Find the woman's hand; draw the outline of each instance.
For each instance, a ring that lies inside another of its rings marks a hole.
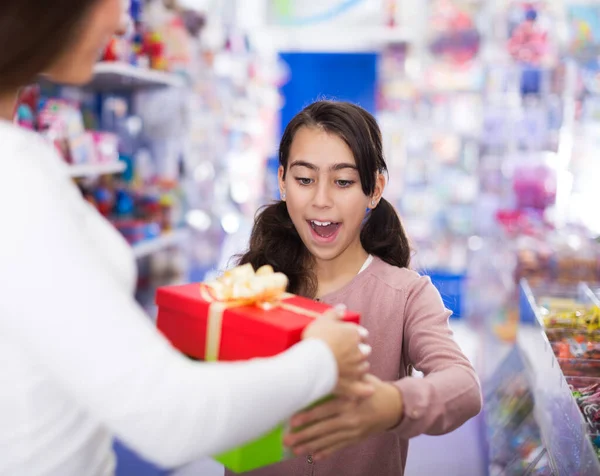
[[[320,460],[343,448],[355,444],[372,435],[383,432],[395,426],[400,422],[403,412],[402,396],[399,390],[391,384],[383,382],[370,374],[365,380],[374,386],[375,392],[372,396],[359,400],[354,400],[339,398],[320,405],[310,410],[293,417],[291,422],[292,430],[285,438],[285,444],[292,449],[295,455],[313,455],[313,459]],[[294,434],[295,427],[301,429]]]
[[[333,352],[338,365],[338,381],[334,391],[335,395],[349,399],[362,398],[372,395],[374,391],[373,385],[363,380],[369,369],[368,358],[371,352],[371,347],[365,343],[368,333],[364,328],[355,324],[338,321],[343,316],[345,307],[339,306],[324,314],[322,318],[316,320],[306,328],[303,334],[303,339],[314,338],[323,340]]]

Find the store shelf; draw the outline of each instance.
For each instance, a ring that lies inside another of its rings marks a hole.
[[[159,237],[138,243],[133,246],[134,255],[138,259],[148,256],[160,251],[183,243],[189,238],[189,232],[186,228],[182,230],[178,230],[165,233]]]
[[[387,45],[413,43],[413,36],[407,29],[397,28],[376,27],[347,29],[320,27],[271,27],[250,36],[260,45],[274,48],[279,51],[305,51],[321,52],[378,51]]]
[[[98,164],[87,164],[73,165],[69,167],[69,173],[71,177],[76,178],[104,175],[116,174],[121,173],[126,169],[126,163],[119,161],[117,162]]]
[[[86,87],[97,90],[126,90],[142,88],[171,87],[183,87],[185,84],[185,79],[179,75],[137,67],[129,64],[116,62],[99,62],[94,69],[94,78]]]

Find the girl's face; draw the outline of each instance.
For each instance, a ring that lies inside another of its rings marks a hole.
[[[93,74],[93,67],[113,35],[123,32],[125,25],[125,5],[124,0],[96,0],[83,20],[75,37],[71,42],[63,55],[58,58],[45,73],[52,79],[60,83],[76,85],[83,84],[89,81]]]
[[[286,174],[281,166],[279,170],[279,180],[280,190],[285,199],[290,217],[304,244],[316,259],[328,261],[338,258],[348,250],[360,249],[360,235],[361,227],[367,208],[373,208],[371,201],[379,202],[386,180],[379,173],[375,191],[372,197],[365,195],[362,191],[360,178],[355,159],[349,146],[338,136],[318,128],[301,127],[296,133],[291,145]]]

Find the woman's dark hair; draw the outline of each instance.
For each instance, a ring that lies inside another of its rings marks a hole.
[[[375,190],[377,174],[388,172],[383,153],[381,133],[374,117],[362,108],[346,102],[318,101],[307,107],[293,118],[284,131],[279,150],[279,164],[287,171],[289,155],[294,136],[301,127],[319,128],[344,140],[352,152],[356,162],[364,195],[371,196]],[[288,213],[285,202],[280,201],[265,207],[257,214],[250,241],[249,250],[239,259],[239,264],[251,263],[256,268],[268,264],[277,271],[285,273],[289,279],[289,291],[298,294],[314,298],[317,290],[317,284],[312,268],[312,257],[299,236]],[[369,212],[360,234],[361,243],[366,252],[378,257],[391,265],[404,268],[410,265],[410,245],[397,213],[390,203],[382,198],[376,208]]]
[[[0,44],[2,48],[0,55],[0,95],[11,92],[32,82],[61,56],[69,46],[69,43],[76,34],[89,10],[99,0],[1,0],[0,5]]]

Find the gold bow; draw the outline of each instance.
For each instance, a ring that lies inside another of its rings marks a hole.
[[[200,285],[203,298],[210,302],[222,302],[239,306],[255,304],[267,308],[283,298],[288,284],[288,278],[282,273],[275,273],[272,267],[268,265],[263,266],[255,272],[251,264],[246,264],[225,272],[219,279]]]
[[[246,264],[225,272],[223,276],[213,281],[202,283],[200,289],[201,295],[204,300],[210,303],[207,324],[205,361],[217,361],[219,356],[224,312],[229,308],[255,305],[266,311],[272,310],[277,307],[314,319],[320,318],[321,314],[283,301],[294,295],[286,293],[288,278],[282,273],[276,273],[271,266],[267,265],[260,268],[255,272],[251,264]]]

